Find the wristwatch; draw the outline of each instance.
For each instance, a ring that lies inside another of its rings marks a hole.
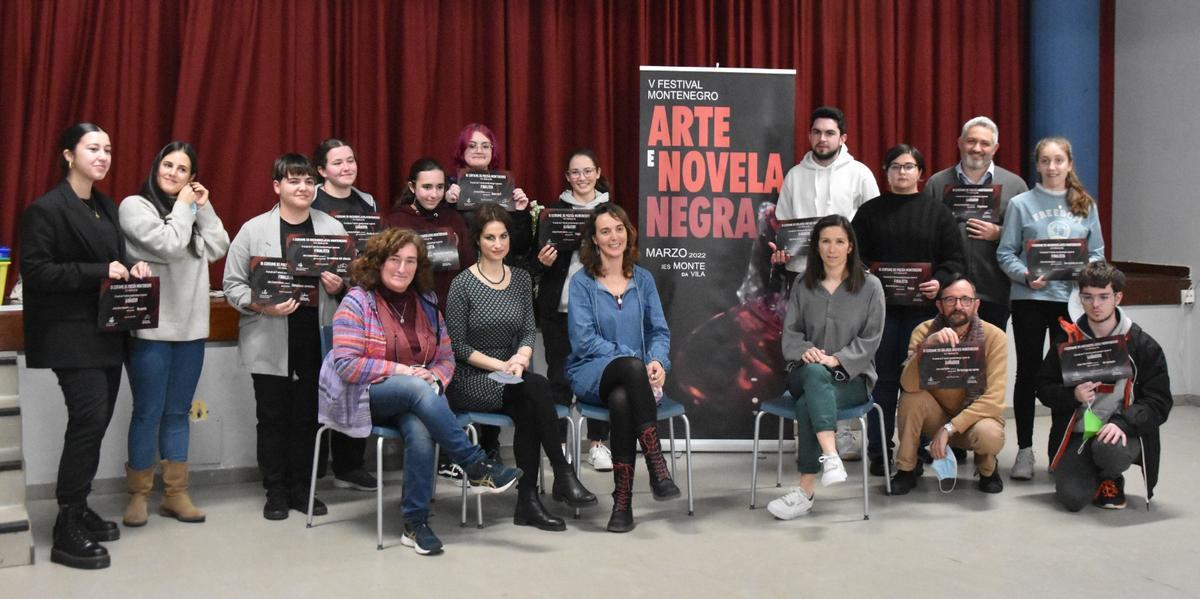
[[[952,422],[948,422],[942,427],[948,434],[952,435],[956,432]]]

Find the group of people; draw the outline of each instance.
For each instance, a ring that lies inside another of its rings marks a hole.
[[[125,366],[135,403],[129,430],[126,526],[146,525],[155,473],[160,466],[165,489],[158,513],[186,522],[205,521],[188,496],[188,418],[203,362],[209,319],[209,263],[225,257],[224,297],[239,313],[239,355],[252,376],[257,418],[257,453],[270,521],[307,510],[314,437],[320,422],[336,429],[329,447],[335,486],[374,491],[379,482],[362,468],[365,440],[374,425],[399,429],[405,439],[404,544],[424,555],[443,551],[428,522],[436,469],[464,477],[479,493],[518,489],[513,523],[554,531],[566,527],[539,499],[537,475],[542,454],[553,466],[552,498],[574,508],[598,504],[567,461],[554,405],[576,400],[608,408],[611,426],[590,422],[588,460],[598,470],[614,472],[610,532],[632,531],[634,463],[640,445],[654,499],[679,497],[657,436],[656,411],[670,368],[670,333],[652,273],[637,265],[637,232],[625,211],[611,201],[595,153],[583,148],[567,156],[559,207],[590,211],[578,249],[535,244],[527,194],[515,187],[512,213],[490,203],[468,213],[454,208],[463,190],[437,161],[426,157],[412,163],[401,199],[384,215],[371,195],[356,188],[357,158],[348,142],[326,139],[312,155],[284,154],[272,166],[276,205],[245,223],[231,241],[197,173],[196,151],[186,142],[171,142],[159,152],[141,189],[117,206],[95,187],[111,166],[111,138],[93,123],[71,126],[60,140],[64,181],[27,208],[21,230],[27,365],[55,369],[69,412],[56,490],[58,505],[51,560],[76,568],[104,568],[110,561],[101,542],[118,540],[120,529],[86,504]],[[873,401],[883,408],[885,430],[869,432],[870,472],[882,476],[894,459],[893,495],[908,493],[922,476],[923,460],[953,460],[956,451],[973,450],[982,492],[1003,490],[997,458],[1003,446],[1008,321],[1012,315],[1018,363],[1014,393],[1019,449],[1010,476],[1019,481],[1034,477],[1033,416],[1035,396],[1053,410],[1050,446],[1058,498],[1072,512],[1088,504],[1123,507],[1123,471],[1140,460],[1153,488],[1160,449],[1157,432],[1172,406],[1163,351],[1120,308],[1125,276],[1105,262],[1095,203],[1075,177],[1069,141],[1044,138],[1034,152],[1041,182],[1030,191],[1019,177],[993,164],[999,133],[991,119],[976,116],[962,127],[959,163],[933,175],[923,193],[924,159],[919,150],[903,143],[888,150],[882,163],[889,189],[881,194],[870,169],[850,156],[842,111],[824,106],[811,114],[810,152],[786,175],[775,211],[776,219],[818,218],[803,257],[773,246],[769,261],[792,279],[781,345],[798,426],[800,484],[767,507],[780,520],[810,512],[817,483],[844,482],[852,432],[837,429],[836,410]],[[290,235],[347,235],[340,215],[380,215],[383,230],[367,240],[345,276],[295,277],[315,300],[257,303],[251,291],[251,257],[282,258]],[[96,294],[103,280],[160,277],[159,327],[127,334],[98,332]],[[1059,342],[1125,334],[1135,374],[1125,380],[1064,385],[1055,349]],[[1031,276],[1025,262],[1026,240],[1086,239],[1089,263],[1075,281],[1086,314],[1073,323],[1066,314],[1072,282]],[[963,389],[926,388],[915,369],[922,348],[963,343],[982,346],[984,379]],[[500,168],[500,145],[490,128],[472,123],[459,134],[454,155],[457,168],[482,171]],[[478,446],[458,427],[453,410],[503,412],[515,422],[513,468],[499,458],[497,430],[483,431]],[[943,190],[956,186],[999,186],[998,220],[956,219],[943,200]],[[924,301],[893,303],[868,264],[929,263],[929,277],[916,287]],[[449,232],[458,267],[434,267],[423,233]],[[547,376],[530,371],[538,327],[545,340]],[[1095,438],[1084,431],[1084,412],[1105,422]],[[435,469],[435,445],[446,455]],[[314,498],[314,514],[329,508]]]
[[[793,519],[812,510],[816,481],[828,486],[847,479],[842,459],[856,457],[850,430],[838,430],[836,410],[872,401],[883,409],[883,432],[868,426],[869,473],[881,477],[895,461],[889,493],[904,496],[918,484],[926,461],[949,476],[968,450],[973,452],[980,492],[999,493],[1004,488],[996,458],[1004,445],[1008,321],[1011,314],[1018,365],[1013,399],[1019,447],[1009,476],[1014,480],[1032,480],[1036,462],[1033,447],[1034,401],[1039,398],[1053,412],[1048,447],[1058,500],[1072,512],[1088,504],[1117,509],[1125,507],[1123,471],[1137,461],[1145,468],[1149,497],[1156,482],[1160,447],[1157,431],[1173,405],[1163,350],[1120,309],[1125,275],[1102,259],[1104,247],[1096,205],[1075,174],[1070,141],[1058,136],[1038,141],[1034,154],[1039,182],[1032,190],[1017,176],[992,162],[998,146],[998,127],[982,115],[964,123],[958,142],[960,162],[931,176],[924,193],[918,188],[926,169],[921,151],[903,143],[887,150],[882,167],[890,190],[880,194],[869,168],[853,159],[846,146],[845,115],[835,107],[820,107],[811,114],[810,151],[786,176],[774,213],[778,219],[817,218],[806,254],[793,256],[771,243],[771,262],[795,275],[784,321],[782,348],[788,371],[787,388],[795,403],[801,476],[797,487],[767,505],[776,518]],[[1116,335],[1126,337],[1133,374],[1127,379],[1064,385],[1058,351],[1063,343]],[[982,365],[978,379],[959,388],[940,388],[920,378],[919,359],[925,348],[952,347],[966,343],[979,348]],[[1071,282],[1031,273],[1027,260],[1028,241],[1085,239],[1087,263]],[[865,268],[874,263],[928,263],[930,276],[914,289],[925,301],[887,295],[879,279]],[[947,192],[956,187],[987,187],[995,195],[994,218],[959,218],[949,209]],[[1067,306],[1074,287],[1085,314],[1072,323]],[[1084,413],[1104,423],[1098,431],[1084,431]]]

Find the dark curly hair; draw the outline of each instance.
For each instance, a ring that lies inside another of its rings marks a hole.
[[[417,271],[413,283],[418,293],[425,293],[433,288],[432,264],[428,258],[426,244],[418,233],[410,229],[400,228],[390,228],[371,237],[368,241],[366,247],[350,265],[350,278],[358,285],[369,291],[373,291],[380,286],[380,271],[386,260],[406,245],[413,244],[417,250]]]

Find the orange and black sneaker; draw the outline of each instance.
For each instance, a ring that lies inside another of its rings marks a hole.
[[[1102,480],[1097,490],[1096,495],[1093,501],[1093,505],[1105,509],[1124,509],[1127,503],[1123,488],[1125,482],[1123,476],[1113,479]]]

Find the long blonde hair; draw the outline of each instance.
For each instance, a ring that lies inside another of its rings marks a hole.
[[[1076,173],[1071,143],[1064,137],[1058,136],[1053,136],[1040,139],[1036,146],[1034,154],[1035,165],[1040,158],[1043,148],[1048,144],[1053,143],[1058,145],[1063,150],[1071,164],[1071,171],[1067,172],[1066,183],[1068,190],[1067,199],[1070,211],[1074,215],[1080,217],[1086,217],[1096,202],[1094,198],[1086,191]]]

